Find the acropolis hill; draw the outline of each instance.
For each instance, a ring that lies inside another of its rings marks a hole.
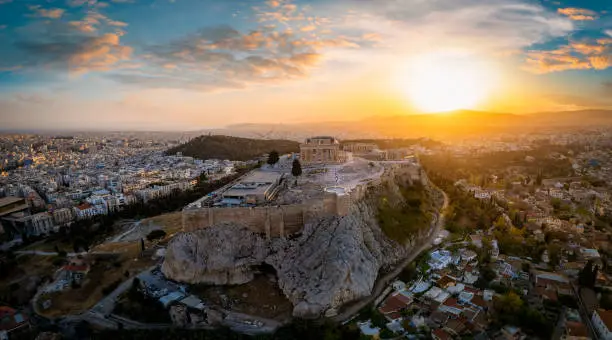
[[[315,317],[325,314],[332,315],[344,303],[369,295],[380,270],[391,267],[405,256],[409,247],[430,232],[429,226],[420,229],[401,242],[388,238],[380,228],[378,214],[381,202],[398,207],[405,204],[402,189],[416,184],[427,189],[428,195],[436,195],[429,187],[427,178],[415,157],[398,160],[369,160],[337,149],[333,139],[318,141],[320,148],[312,144],[313,138],[302,144],[302,151],[307,148],[310,152],[303,160],[303,174],[297,181],[290,175],[292,156],[283,159],[275,166],[256,171],[279,174],[278,183],[257,183],[246,182],[228,189],[218,207],[192,205],[183,211],[183,233],[176,236],[169,245],[162,270],[167,277],[188,283],[225,284],[240,284],[251,281],[262,264],[270,265],[276,270],[279,286],[294,306],[294,316]],[[274,176],[257,174],[250,178],[278,178]],[[435,218],[435,209],[427,213]],[[261,192],[260,196],[243,193]],[[248,204],[238,204],[241,199]]]

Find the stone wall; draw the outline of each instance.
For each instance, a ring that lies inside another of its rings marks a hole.
[[[183,231],[193,231],[206,228],[219,223],[230,222],[234,222],[243,225],[253,232],[264,234],[268,237],[283,237],[297,232],[302,229],[304,222],[304,215],[306,211],[306,206],[302,205],[289,205],[287,206],[280,206],[258,207],[250,208],[246,207],[230,208],[212,208],[190,209],[184,210],[182,214],[183,226]]]
[[[387,181],[394,181],[393,176],[400,176],[401,180],[411,182],[420,181],[426,184],[426,176],[423,176],[419,166],[408,164],[401,164],[390,164],[381,178],[360,184],[351,189],[350,193],[344,194],[326,193],[322,200],[316,200],[300,204],[257,207],[213,208],[185,209],[182,213],[182,223],[184,231],[193,231],[210,227],[216,224],[231,222],[243,225],[253,232],[265,234],[267,238],[283,237],[300,232],[306,223],[312,220],[326,216],[344,216],[348,214],[352,205],[365,197],[367,191],[373,187],[379,187]]]

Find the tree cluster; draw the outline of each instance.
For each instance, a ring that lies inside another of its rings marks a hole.
[[[271,140],[253,139],[216,135],[208,136],[197,137],[186,143],[172,148],[166,151],[166,155],[173,155],[181,151],[182,155],[202,159],[226,159],[238,161],[246,161],[254,159],[263,155],[273,149],[278,151],[281,154],[299,152],[299,143],[294,141],[284,140]]]
[[[579,273],[579,283],[581,287],[594,288],[599,270],[599,266],[597,265],[594,266],[592,261],[590,259],[585,265],[585,266]]]

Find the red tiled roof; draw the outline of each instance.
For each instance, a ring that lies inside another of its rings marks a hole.
[[[81,210],[85,210],[91,207],[91,204],[87,203],[83,203],[83,204],[77,206],[78,209]]]
[[[447,333],[447,332],[442,329],[435,329],[432,333],[435,338],[442,340],[449,340],[453,338]]]
[[[443,302],[443,305],[456,308],[461,309],[461,306],[459,306],[456,299],[454,298],[449,298]]]
[[[466,330],[465,319],[466,318],[460,318],[451,320],[449,320],[444,327],[458,334],[460,334]]]
[[[600,318],[606,326],[607,326],[608,330],[612,330],[612,311],[605,310],[601,309],[598,309],[597,312]]]
[[[473,287],[465,286],[464,291],[474,293],[476,295],[482,295],[482,292],[478,289]]]
[[[478,295],[476,295],[471,299],[471,303],[478,306],[483,308],[487,307],[487,303],[484,299],[484,298]]]
[[[455,279],[447,275],[445,275],[442,277],[436,282],[438,286],[442,288],[446,288],[447,285],[454,283],[456,283]]]
[[[587,328],[583,323],[579,322],[572,321],[568,321],[566,324],[566,331],[567,335],[571,336],[580,337],[586,337],[588,336],[588,332]]]
[[[379,309],[380,313],[387,314],[399,311],[407,306],[411,302],[409,298],[406,297],[401,294],[395,294],[397,295],[392,295],[386,299],[383,305]]]
[[[385,315],[392,320],[396,320],[401,318],[402,316],[400,312],[393,312]]]

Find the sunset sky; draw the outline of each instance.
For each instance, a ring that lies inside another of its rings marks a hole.
[[[246,122],[292,123],[319,120],[347,120],[375,116],[451,110],[460,108],[519,113],[612,107],[612,0],[533,1],[527,0],[334,0],[287,1],[193,0],[0,0],[0,129],[197,129]]]

